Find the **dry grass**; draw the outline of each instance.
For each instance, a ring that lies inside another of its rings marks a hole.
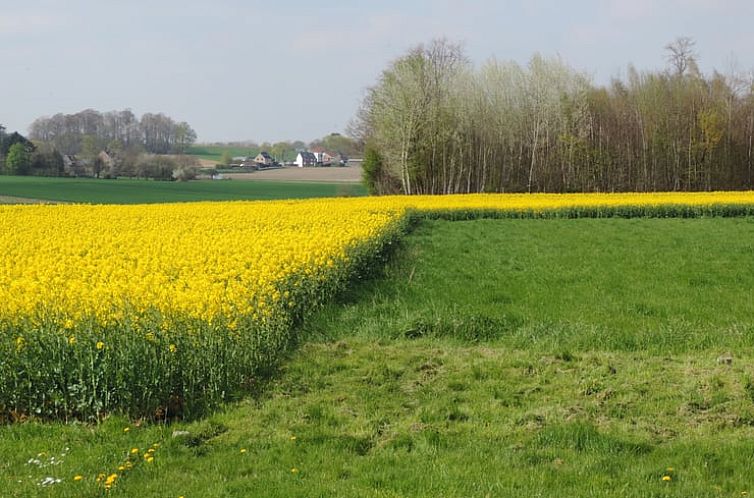
[[[54,201],[38,199],[27,198],[10,196],[0,195],[0,204],[52,204],[61,203],[58,201]]]

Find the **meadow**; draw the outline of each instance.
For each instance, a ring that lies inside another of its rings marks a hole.
[[[80,300],[19,300],[23,286],[3,295],[3,358],[13,360],[28,354],[23,372],[54,372],[30,383],[14,368],[3,373],[5,401],[21,389],[32,403],[5,412],[17,422],[0,428],[0,487],[9,496],[295,496],[737,496],[753,493],[754,359],[754,226],[752,193],[602,196],[469,196],[191,204],[176,206],[98,207],[88,225],[75,212],[84,206],[3,207],[4,234],[21,225],[42,227],[27,240],[39,240],[46,223],[88,233],[104,218],[126,228],[89,254],[75,244],[61,259],[84,273],[21,270],[6,257],[0,271],[13,282],[22,274],[41,287],[58,284],[55,295],[69,289]],[[95,377],[88,400],[104,386],[115,386],[108,411],[94,405],[89,413],[101,419],[98,425],[43,422],[43,418],[81,419],[60,402],[58,414],[36,413],[27,407],[47,407],[67,394],[54,380],[68,367],[79,390]],[[100,311],[81,282],[108,280],[100,272],[117,275],[124,259],[138,271],[114,296],[143,298]],[[184,262],[167,262],[149,254],[113,259],[111,248],[137,236],[153,243],[167,237],[170,255],[190,246],[197,253]],[[155,424],[153,415],[178,392],[200,417]],[[135,414],[117,397],[139,391],[164,397]],[[2,238],[5,254],[29,253],[44,262],[50,249],[39,243],[12,253],[22,235]],[[140,290],[154,287],[141,281],[156,272],[164,277],[164,296],[182,296],[171,301]],[[201,366],[221,362],[232,375],[203,382]],[[251,292],[248,309],[227,306],[238,293]],[[255,286],[254,268],[268,268],[270,286]],[[91,376],[109,366],[124,378]],[[204,289],[205,305],[193,299],[191,289]],[[238,347],[264,352],[264,356],[237,354]],[[152,234],[150,216],[166,219]],[[88,302],[92,308],[76,316],[76,305]],[[52,255],[69,246],[62,235]],[[39,319],[8,325],[20,315]],[[48,302],[66,313],[43,312]],[[38,216],[37,222],[21,222],[21,216]],[[217,393],[236,385],[230,396]]]
[[[200,159],[212,161],[220,163],[225,153],[229,153],[231,157],[250,156],[256,156],[259,152],[258,148],[223,145],[208,145],[200,144],[200,145],[191,145],[186,152],[186,154],[194,156]]]
[[[8,176],[0,176],[0,196],[5,196],[68,203],[127,204],[237,200],[263,200],[349,196],[363,196],[367,191],[360,185],[341,185],[332,183],[256,181],[214,181],[206,180],[186,182],[170,182],[126,179],[104,180],[81,178],[59,178]]]

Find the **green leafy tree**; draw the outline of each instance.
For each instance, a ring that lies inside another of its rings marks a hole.
[[[92,135],[86,135],[82,138],[81,145],[80,157],[88,161],[94,161],[99,153],[102,149],[100,146],[96,137]]]
[[[24,145],[20,143],[16,143],[10,147],[5,163],[6,170],[8,174],[23,175],[27,174],[31,161],[31,154]]]
[[[277,161],[281,162],[292,161],[295,159],[297,152],[289,142],[279,142],[274,144],[270,150],[270,152]]]
[[[370,195],[394,193],[398,189],[393,189],[389,174],[385,170],[382,158],[379,153],[374,147],[367,145],[364,155],[364,159],[362,165],[362,180],[366,187]]]
[[[182,122],[175,125],[174,132],[175,135],[174,152],[182,154],[197,140],[197,133],[191,128],[189,124],[185,122]]]
[[[62,156],[55,148],[47,144],[42,144],[31,154],[30,163],[30,169],[29,174],[37,176],[62,176],[64,172],[64,164]]]

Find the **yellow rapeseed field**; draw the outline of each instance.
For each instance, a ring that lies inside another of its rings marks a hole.
[[[0,420],[14,413],[32,413],[52,417],[95,417],[114,408],[141,415],[194,412],[230,397],[243,385],[253,381],[261,368],[271,365],[292,340],[293,323],[340,288],[360,265],[366,265],[407,227],[409,213],[452,217],[557,215],[561,216],[730,215],[754,213],[754,192],[715,193],[613,194],[492,194],[255,202],[209,202],[136,206],[70,205],[0,206]]]
[[[393,208],[375,210],[370,203],[362,205],[346,204],[331,200],[302,202],[242,202],[123,206],[3,206],[0,212],[0,317],[12,321],[22,318],[57,315],[68,328],[81,319],[94,317],[103,324],[124,319],[124,313],[140,314],[152,309],[167,314],[180,313],[191,317],[211,320],[217,317],[265,313],[271,305],[288,298],[279,284],[294,276],[321,277],[331,268],[346,262],[353,247],[381,236],[401,215],[401,211]]]

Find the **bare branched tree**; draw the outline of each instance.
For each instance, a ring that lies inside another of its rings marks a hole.
[[[692,70],[698,73],[697,65],[698,55],[694,49],[696,43],[691,37],[678,37],[672,42],[665,46],[666,53],[666,59],[677,75],[681,76],[685,75],[687,71]]]
[[[479,192],[628,191],[729,189],[754,188],[754,85],[740,73],[726,77],[717,72],[705,77],[698,70],[692,39],[680,38],[666,47],[672,70],[657,72],[641,72],[630,66],[625,79],[615,79],[607,86],[594,86],[587,77],[558,59],[534,55],[526,66],[492,60],[475,70],[459,47],[444,40],[417,47],[392,63],[366,95],[351,131],[374,149],[385,193],[401,190],[405,194]]]

